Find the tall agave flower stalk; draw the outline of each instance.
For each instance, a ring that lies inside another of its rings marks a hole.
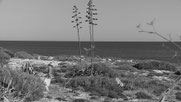
[[[94,55],[95,51],[94,53],[95,46],[94,39],[94,26],[98,24],[94,23],[95,20],[99,20],[93,16],[97,15],[96,11],[98,10],[96,8],[95,10],[95,5],[94,5],[92,0],[89,0],[88,4],[87,5],[88,7],[86,13],[87,13],[86,18],[88,19],[84,22],[88,22],[89,26],[90,40],[91,48],[90,52],[91,50],[90,54],[91,52],[91,63],[92,65],[94,59]]]
[[[80,13],[81,14],[78,10],[77,6],[74,5],[73,8],[73,14],[72,19],[73,19],[72,23],[76,24],[72,27],[77,29],[78,43],[79,48],[79,52],[80,58],[82,54],[81,50],[81,46],[80,35],[80,29],[83,28],[79,25],[83,22],[81,22],[82,17],[80,17]]]

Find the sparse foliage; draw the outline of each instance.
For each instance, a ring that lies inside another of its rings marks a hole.
[[[142,28],[141,24],[140,24],[135,27],[139,29],[139,32],[145,33],[152,34],[156,35],[167,41],[171,43],[180,50],[181,50],[181,46],[177,44],[177,43],[172,40],[171,35],[172,34],[169,34],[169,38],[168,38],[164,36],[160,33],[158,33],[158,31],[156,29],[154,24],[155,24],[156,19],[155,18],[150,22],[145,24],[149,25],[148,26],[152,27],[153,30],[151,31],[146,30],[142,29]],[[165,98],[165,96],[166,98],[168,94],[169,96],[169,93],[173,90],[175,86],[178,86],[176,85],[180,82],[181,76],[178,76],[178,77],[174,82],[172,86],[170,87],[168,91],[165,91],[160,99],[160,101],[158,102],[164,102]],[[173,57],[177,56],[177,51],[175,51],[175,53]]]
[[[81,52],[82,54],[81,49],[80,34],[80,29],[83,28],[79,25],[83,23],[81,21],[82,17],[80,17],[80,13],[81,14],[78,10],[77,6],[74,5],[73,8],[73,17],[72,15],[73,20],[72,23],[76,24],[72,27],[77,29],[77,33],[79,46],[79,54],[81,57]]]
[[[94,26],[98,24],[95,23],[96,20],[99,20],[93,16],[96,16],[97,15],[96,11],[98,10],[96,8],[95,10],[95,5],[94,5],[92,0],[89,0],[88,4],[87,5],[88,7],[86,13],[87,13],[86,18],[88,19],[84,22],[88,22],[89,26],[90,37],[91,49],[90,47],[91,51],[90,49],[91,55],[91,65],[93,62],[94,57],[95,51],[94,53],[95,45],[94,40],[95,42],[94,37]]]

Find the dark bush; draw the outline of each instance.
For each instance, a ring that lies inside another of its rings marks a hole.
[[[144,92],[138,92],[135,94],[136,98],[141,99],[151,99],[151,96],[148,95]]]
[[[20,51],[15,53],[15,57],[19,58],[28,59],[33,59],[34,57],[30,54],[24,51]]]
[[[73,102],[92,102],[86,99],[74,99]]]
[[[177,100],[181,101],[181,92],[177,92],[176,94],[175,92],[176,98]]]
[[[173,71],[173,72],[177,71],[177,70],[176,66],[170,63],[166,62],[159,61],[153,60],[148,60],[150,61],[141,62],[137,64],[136,64],[132,66],[140,70],[164,70]]]
[[[97,63],[99,64],[95,64],[88,66],[84,66],[83,68],[80,66],[75,66],[71,68],[70,69],[65,76],[65,77],[69,77],[84,76],[90,76],[92,74],[94,76],[102,76],[107,77],[114,78],[118,76],[118,72],[114,71],[116,70],[112,68],[110,68],[103,63]]]

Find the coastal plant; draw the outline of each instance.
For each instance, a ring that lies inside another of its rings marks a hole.
[[[144,33],[146,33],[156,35],[159,37],[160,37],[165,40],[169,42],[173,45],[180,51],[181,51],[181,46],[172,40],[171,36],[169,33],[169,38],[168,38],[164,36],[162,36],[164,35],[160,33],[156,30],[155,25],[155,19],[156,21],[155,17],[151,22],[147,23],[145,23],[153,29],[151,31],[147,30],[145,30],[143,29],[141,24],[137,25],[136,28],[139,29],[139,32]],[[159,102],[164,102],[165,98],[170,94],[171,91],[172,93],[172,89],[173,90],[175,86],[177,86],[180,81],[181,77],[181,76],[178,76],[176,80],[174,81],[173,85],[169,88],[168,89],[168,90],[163,93],[162,97],[161,97]],[[174,57],[178,56],[177,52],[178,53],[175,49],[175,55],[172,56]]]
[[[168,62],[153,60],[147,60],[149,61],[144,61],[136,64],[132,66],[135,67],[136,69],[143,70],[163,70],[175,72],[178,70],[176,66],[175,65]]]
[[[181,101],[181,92],[177,92],[176,94],[175,92],[176,98],[177,100]]]
[[[34,57],[30,54],[24,51],[18,51],[20,52],[16,52],[15,55],[16,58],[29,59],[33,59]]]
[[[86,91],[92,92],[93,93],[97,93],[98,95],[111,97],[112,98],[124,97],[123,93],[122,95],[123,90],[116,82],[114,78],[105,77],[101,76],[79,76],[81,77],[77,76],[79,77],[74,77],[68,84],[67,86],[71,88],[76,89],[80,87],[81,87]]]
[[[75,4],[73,7],[73,17],[72,15],[73,20],[72,23],[76,24],[72,27],[75,28],[76,28],[77,32],[78,42],[79,48],[79,52],[80,58],[82,54],[81,50],[81,46],[80,35],[80,29],[83,28],[79,25],[83,22],[81,22],[82,17],[80,17],[80,13],[81,14],[78,10],[77,6]]]
[[[44,82],[39,78],[35,76],[31,75],[30,74],[15,70],[13,70],[8,67],[0,67],[0,86],[1,92],[0,90],[1,97],[2,97],[10,101],[10,102],[14,102],[18,100],[21,102],[29,102],[33,101],[38,100],[44,96],[44,92],[45,88]]]
[[[11,57],[6,53],[4,51],[0,50],[0,65],[1,67],[8,62],[6,61],[9,60]]]
[[[86,65],[82,65],[85,67],[81,69],[79,66],[79,65],[74,66],[67,71],[65,77],[70,78],[70,77],[85,76],[90,76],[92,74],[94,76],[102,76],[111,78],[115,78],[119,76],[119,75],[115,69],[114,71],[114,69],[107,66],[103,63],[95,63],[97,64],[88,65],[90,66]]]
[[[150,99],[153,98],[149,95],[147,95],[149,94],[143,91],[144,92],[140,92],[142,91],[138,92],[135,94],[136,98],[141,99]]]
[[[89,0],[88,4],[86,5],[88,6],[87,9],[86,14],[87,12],[86,18],[88,19],[84,22],[88,22],[89,26],[90,40],[91,48],[90,46],[91,60],[91,65],[93,62],[94,58],[95,54],[94,56],[95,52],[94,53],[95,50],[95,45],[94,40],[95,42],[94,37],[94,26],[98,25],[94,22],[97,20],[99,20],[93,16],[96,16],[97,15],[96,11],[98,10],[96,8],[95,10],[95,5],[94,5],[92,0]]]

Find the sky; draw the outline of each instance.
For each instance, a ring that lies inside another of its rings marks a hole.
[[[0,40],[10,40],[33,41],[77,41],[77,36],[76,29],[73,28],[72,19],[72,13],[73,5],[76,5],[81,13],[83,23],[81,26],[84,28],[80,30],[81,41],[89,41],[89,33],[88,24],[84,22],[86,18],[85,16],[86,14],[87,2],[90,0],[0,0]],[[142,24],[144,30],[152,30],[145,23],[149,22],[155,18],[156,18],[155,27],[159,33],[167,37],[171,33],[173,40],[178,41],[181,35],[181,0],[93,0],[95,5],[98,10],[98,15],[96,16],[99,20],[95,22],[99,25],[94,27],[95,37],[95,41],[164,41],[157,36],[149,34],[143,33],[139,33],[135,25]]]

